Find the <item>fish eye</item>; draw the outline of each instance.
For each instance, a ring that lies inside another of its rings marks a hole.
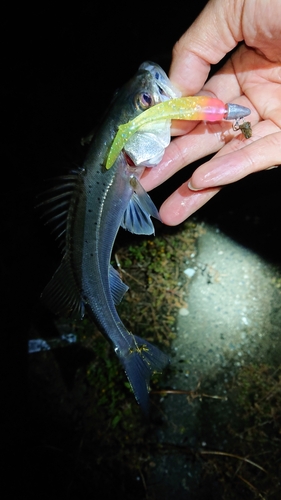
[[[138,94],[135,99],[135,103],[138,108],[142,110],[144,110],[150,107],[153,103],[153,99],[151,95],[148,93],[145,92]]]

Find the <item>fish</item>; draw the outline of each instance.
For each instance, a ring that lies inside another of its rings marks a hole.
[[[149,61],[141,64],[135,75],[117,91],[92,139],[84,162],[81,168],[59,178],[59,183],[50,190],[49,197],[40,204],[44,209],[48,224],[53,224],[55,232],[62,248],[62,260],[56,272],[41,294],[42,299],[46,306],[57,315],[83,318],[85,314],[95,323],[100,331],[111,344],[126,374],[136,399],[145,415],[149,416],[149,387],[152,374],[162,372],[169,363],[169,356],[151,343],[127,330],[119,316],[116,307],[121,301],[129,287],[121,280],[119,273],[110,263],[113,246],[120,226],[132,233],[146,235],[154,234],[154,227],[151,217],[160,220],[158,210],[150,197],[141,185],[139,180],[146,166],[152,167],[159,163],[170,140],[170,120],[164,120],[159,124],[135,134],[119,153],[110,169],[106,169],[106,163],[109,151],[119,126],[133,119],[149,108],[179,95],[160,66]]]

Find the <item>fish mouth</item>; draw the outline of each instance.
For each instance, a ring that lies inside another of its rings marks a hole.
[[[127,150],[123,149],[123,153],[126,163],[129,167],[135,168],[137,167],[136,163],[134,163],[133,159],[131,157],[126,151]]]

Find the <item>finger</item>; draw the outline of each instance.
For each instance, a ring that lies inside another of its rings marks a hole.
[[[193,174],[190,180],[174,192],[163,204],[160,209],[160,215],[164,223],[171,225],[177,225],[187,218],[207,202],[220,190],[221,186],[234,182],[254,172],[272,167],[281,164],[281,131],[276,132],[276,126],[271,123],[260,122],[256,126],[257,130],[253,142],[248,141],[245,147],[246,140],[241,138],[230,142],[225,147],[229,152],[223,155],[223,150],[219,151],[214,158],[197,169]],[[266,131],[273,130],[275,131],[263,137],[258,137],[257,132],[265,133],[262,129],[266,126]],[[194,188],[201,189],[198,191],[190,191],[190,185]]]
[[[242,0],[235,2],[227,0],[223,2],[215,0],[210,0],[196,20],[174,46],[170,71],[170,79],[185,95],[188,93],[193,94],[199,91],[204,84],[208,76],[211,64],[216,64],[243,39],[241,28],[241,21],[243,2]]]
[[[191,177],[190,184],[193,189],[204,189],[229,184],[239,180],[252,173],[267,169],[272,166],[281,164],[281,132],[276,130],[277,127],[271,123],[263,122],[256,126],[255,136],[250,140],[241,139],[237,138],[223,148],[214,158],[197,169]],[[258,136],[259,127],[262,131],[265,127],[269,130],[274,128],[274,132],[262,137]]]
[[[190,190],[187,181],[173,193],[161,206],[159,212],[163,223],[171,226],[178,225],[199,209],[221,190],[219,188],[207,189],[207,190],[196,192]]]

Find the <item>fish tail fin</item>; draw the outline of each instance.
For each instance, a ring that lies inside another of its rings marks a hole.
[[[134,335],[134,344],[129,348],[126,354],[116,349],[116,352],[124,369],[137,401],[140,405],[144,413],[148,417],[149,415],[149,385],[151,377],[155,373],[161,373],[164,368],[168,365],[169,359],[167,355],[145,340]]]

